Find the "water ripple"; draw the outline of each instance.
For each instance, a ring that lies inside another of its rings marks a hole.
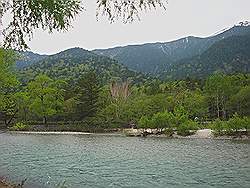
[[[39,187],[53,187],[59,183],[65,181],[68,186],[73,188],[86,187],[131,187],[148,187],[171,188],[188,187],[197,188],[226,187],[249,187],[250,181],[250,142],[238,142],[227,140],[186,140],[155,138],[128,138],[120,136],[89,135],[11,135],[3,132],[0,136],[0,175],[7,175],[17,181],[28,177],[28,182],[30,187],[34,188],[34,182]]]

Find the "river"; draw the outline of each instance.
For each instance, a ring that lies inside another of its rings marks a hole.
[[[125,137],[117,135],[33,135],[0,133],[0,175],[9,177],[13,181],[19,182],[23,179],[27,178],[26,187],[51,188],[64,181],[68,188],[94,187],[97,188],[116,187],[153,188],[179,188],[183,187],[198,188],[222,187],[231,188],[239,187],[244,188],[249,188],[250,184],[250,141],[243,141],[219,140],[201,139],[183,139],[149,138]]]

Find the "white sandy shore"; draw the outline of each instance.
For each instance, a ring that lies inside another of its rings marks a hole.
[[[213,138],[214,137],[212,133],[212,130],[210,129],[200,129],[202,130],[197,130],[195,134],[188,137],[193,138]]]
[[[56,131],[58,132],[52,131],[44,132],[28,131],[9,131],[9,133],[20,134],[29,134],[44,135],[89,135],[93,133],[81,132],[60,132]]]
[[[40,132],[34,131],[7,131],[8,133],[13,134],[18,134],[37,135],[90,135],[109,136],[125,136],[125,134],[120,132],[118,133],[96,133],[78,132],[68,132],[50,131],[47,132],[43,131],[44,132],[38,131]],[[176,134],[173,135],[173,138],[177,138],[194,139],[230,139],[249,140],[250,138],[250,137],[246,136],[245,135],[239,138],[235,138],[231,136],[221,136],[215,137],[213,134],[211,129],[202,129],[197,131],[196,130],[195,134],[188,136],[180,136]],[[164,134],[158,135],[151,134],[153,135],[147,135],[150,137],[169,137],[165,135]],[[132,136],[138,136],[138,132],[142,130],[137,129],[133,129],[134,132],[137,134]]]
[[[195,133],[195,134],[189,136],[185,136],[185,137],[177,135],[175,132],[174,136],[173,134],[174,138],[212,138],[214,137],[211,129],[200,129],[202,130],[197,130]],[[126,129],[125,132],[125,134],[134,136],[138,136],[142,135],[142,133],[146,130],[142,129]],[[154,133],[154,131],[157,132],[157,129],[147,129],[146,131],[149,133]],[[158,137],[158,136],[163,137],[168,137],[165,135],[156,135]],[[152,137],[156,136],[154,135],[149,135]]]

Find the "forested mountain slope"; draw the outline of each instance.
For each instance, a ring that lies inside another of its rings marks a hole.
[[[146,77],[138,73],[139,72],[164,79],[176,79],[188,77],[204,77],[217,71],[221,71],[226,73],[241,72],[249,72],[249,62],[248,60],[250,27],[249,24],[243,25],[242,24],[219,32],[207,38],[189,37],[183,38],[175,41],[163,43],[156,43],[140,45],[136,45],[99,50],[90,51],[79,48],[74,48],[66,50],[54,55],[41,55],[30,52],[20,53],[23,57],[21,61],[17,62],[17,66],[21,71],[24,79],[28,79],[31,75],[31,79],[35,74],[42,73],[46,73],[53,77],[57,77],[71,79],[75,79],[88,70],[93,70],[102,76],[103,82],[111,79],[122,78],[120,79],[130,78],[141,81]]]
[[[222,72],[227,74],[236,73],[250,73],[250,34],[243,36],[234,36],[226,38],[214,44],[207,50],[200,55],[196,56],[192,58],[184,59],[173,64],[162,73],[161,76],[162,79],[183,79],[188,77],[195,78],[203,78],[216,72]]]
[[[175,41],[162,43],[156,43],[140,45],[135,45],[105,49],[94,50],[95,53],[108,56],[118,60],[118,62],[124,65],[133,70],[149,73],[156,75],[161,73],[162,69],[166,69],[173,63],[182,59],[189,58],[200,55],[213,45],[215,43],[221,40],[231,36],[240,36],[250,34],[250,25],[239,25],[233,27],[218,34],[205,38],[192,37],[192,36],[180,39]]]
[[[21,77],[22,81],[26,82],[34,77],[39,74],[45,74],[52,78],[68,80],[76,80],[81,77],[84,73],[91,71],[96,72],[102,83],[106,83],[115,80],[123,80],[128,79],[132,81],[139,82],[145,80],[145,76],[139,73],[130,70],[124,66],[117,63],[117,61],[105,56],[101,56],[86,50],[79,48],[74,48],[67,50],[54,55],[48,56],[34,64],[19,71],[19,76]]]
[[[16,66],[19,70],[20,69],[31,66],[31,65],[35,64],[40,61],[46,58],[48,56],[46,55],[41,55],[36,53],[30,52],[32,51],[28,51],[26,52],[20,52],[20,58],[18,62],[17,60]]]

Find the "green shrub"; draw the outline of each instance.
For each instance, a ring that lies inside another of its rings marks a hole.
[[[157,129],[170,128],[174,126],[175,124],[175,119],[174,115],[170,112],[159,112],[155,114],[151,118],[147,116],[142,116],[138,123],[139,123],[139,128],[146,128]]]
[[[226,123],[226,133],[229,134],[233,134],[234,132],[238,132],[238,130],[240,130],[242,128],[243,124],[242,120],[239,116],[238,118],[238,115],[234,115],[233,117],[229,119]]]
[[[236,113],[234,116],[227,121],[222,121],[218,119],[216,120],[212,123],[211,127],[214,132],[215,136],[226,135],[234,135],[239,133],[239,131],[243,131],[244,130],[248,131],[250,126],[250,119],[249,117],[245,117],[241,118]]]
[[[194,134],[195,130],[198,130],[198,126],[199,127],[197,122],[190,120],[188,120],[178,126],[177,129],[177,134],[183,136],[188,136]]]
[[[142,116],[139,121],[138,123],[138,127],[144,129],[153,127],[152,126],[151,124],[153,124],[151,122],[153,121],[149,120],[148,116]]]
[[[250,129],[250,117],[243,117],[244,126],[243,126],[248,132]]]
[[[214,135],[216,136],[223,135],[225,130],[226,130],[227,124],[225,121],[221,121],[220,119],[216,119],[215,121],[211,123],[211,126],[210,126],[213,131],[214,131]]]
[[[17,122],[14,126],[9,129],[12,131],[25,131],[29,130],[29,126],[24,124],[25,123],[19,122]]]
[[[232,118],[230,118],[227,122],[226,130],[227,134],[237,134],[239,131],[246,130],[246,131],[250,129],[249,128],[250,118],[248,117],[242,117],[244,118],[239,117],[236,113]]]

